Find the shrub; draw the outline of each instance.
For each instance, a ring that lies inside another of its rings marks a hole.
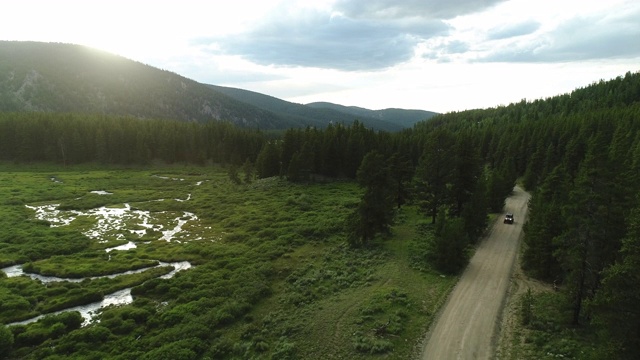
[[[14,337],[12,332],[8,328],[3,325],[0,325],[0,349],[3,349],[0,353],[0,359],[8,358],[14,343]]]
[[[290,343],[286,337],[281,337],[275,346],[270,358],[276,360],[292,360],[297,359],[295,343],[291,342]]]
[[[522,298],[521,307],[520,311],[522,324],[526,326],[530,324],[532,320],[533,314],[532,315],[533,296],[530,287]]]
[[[392,350],[393,346],[391,342],[385,339],[381,339],[370,336],[364,336],[361,332],[357,332],[354,336],[354,340],[353,342],[355,350],[362,353],[377,354],[383,354],[388,352]]]

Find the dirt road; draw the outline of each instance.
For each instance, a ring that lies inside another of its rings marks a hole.
[[[467,359],[493,359],[495,339],[499,322],[499,315],[504,304],[518,248],[519,239],[527,212],[527,203],[530,195],[517,186],[512,196],[507,199],[505,210],[514,214],[515,224],[503,224],[502,219],[498,219],[492,227],[487,237],[482,241],[443,308],[438,318],[430,330],[421,359],[426,360]]]

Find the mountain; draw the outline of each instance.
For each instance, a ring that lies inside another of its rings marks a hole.
[[[241,126],[269,128],[285,128],[297,125],[285,121],[272,113],[237,101],[223,94],[213,91],[207,86],[168,71],[162,70],[118,56],[83,46],[55,43],[16,42],[0,41],[0,111],[25,111],[95,113],[114,115],[202,122],[214,120],[227,120]]]
[[[292,103],[269,96],[245,90],[202,84],[174,73],[101,51],[78,45],[55,43],[0,41],[0,112],[19,112],[24,111],[105,114],[121,116],[203,122],[221,120],[230,121],[239,126],[278,130],[306,126],[324,127],[331,123],[350,123],[357,119],[367,127],[379,130],[397,131],[407,126],[401,116],[372,116],[328,108],[319,108]]]
[[[316,103],[305,105],[285,101],[274,97],[251,91],[235,88],[211,85],[211,88],[235,99],[274,113],[281,117],[290,121],[316,126],[326,126],[327,121],[347,124],[357,120],[369,127],[381,130],[392,131],[398,131],[408,127],[412,127],[416,122],[428,119],[437,113],[417,110],[390,109],[377,111],[361,108],[344,106],[327,103]],[[333,106],[319,106],[315,104],[327,104]]]
[[[389,121],[406,128],[411,127],[416,123],[431,118],[439,113],[422,110],[415,110],[392,108],[378,110],[374,110],[353,106],[345,106],[327,102],[314,102],[305,105],[312,108],[321,109],[330,109],[344,113],[360,117],[379,119],[383,121]]]

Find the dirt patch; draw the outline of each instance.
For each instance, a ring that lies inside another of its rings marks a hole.
[[[504,212],[513,213],[516,221],[512,224],[505,224],[499,219],[492,225],[487,236],[479,245],[467,268],[456,285],[429,332],[426,340],[421,359],[489,359],[493,358],[505,302],[517,256],[523,223],[527,215],[529,194],[517,186],[512,196],[507,199]]]

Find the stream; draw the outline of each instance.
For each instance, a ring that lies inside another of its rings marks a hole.
[[[112,305],[125,305],[130,303],[134,300],[131,295],[131,288],[126,288],[104,296],[103,300],[89,304],[77,306],[50,313],[44,314],[27,320],[6,324],[8,326],[23,325],[35,322],[47,315],[55,315],[69,311],[78,311],[84,319],[82,326],[90,324],[93,317],[99,309]],[[33,279],[46,283],[63,281],[76,282],[80,282],[86,279],[111,278],[123,275],[138,273],[148,270],[149,268],[134,270],[121,273],[103,276],[75,279],[77,278],[62,278],[50,276],[44,276],[37,274],[23,272],[22,265],[15,265],[13,266],[1,269],[8,277],[23,276],[28,276]],[[187,261],[177,262],[171,263],[161,262],[155,267],[171,265],[175,269],[159,278],[168,279],[174,276],[177,272],[191,268],[191,264]]]
[[[162,212],[153,214],[147,211],[132,209],[128,202],[119,207],[109,207],[105,206],[84,211],[68,210],[59,210],[60,204],[49,204],[36,206],[24,205],[34,211],[36,219],[47,221],[51,227],[68,226],[79,216],[85,216],[95,218],[95,223],[91,228],[82,232],[86,236],[102,243],[109,241],[104,239],[110,237],[121,240],[125,238],[123,232],[133,233],[141,237],[147,234],[147,230],[162,232],[160,240],[170,242],[174,240],[181,243],[177,238],[184,232],[183,227],[189,221],[195,222],[199,220],[195,214],[185,211],[168,222],[176,225],[171,228],[166,228],[167,224],[162,224],[158,216],[166,213]],[[109,275],[83,278],[63,278],[23,272],[22,265],[16,265],[1,269],[8,277],[27,276],[34,280],[46,283],[66,281],[71,282],[81,282],[87,279],[114,278],[118,276],[140,273],[155,267],[172,265],[175,269],[159,278],[166,279],[173,277],[177,272],[191,268],[191,264],[187,261],[169,263],[158,261],[158,265]],[[5,325],[22,325],[37,321],[43,317],[69,311],[78,311],[84,319],[83,326],[90,324],[94,315],[102,308],[112,305],[123,305],[132,303],[131,288],[126,288],[104,296],[103,300],[42,315],[23,321],[11,323]],[[106,248],[105,252],[129,250],[138,247],[134,242],[130,241],[122,245]],[[89,193],[106,196],[113,193],[103,190],[96,190]],[[189,201],[193,196],[189,193],[185,199],[173,199],[179,202]],[[184,179],[155,176],[159,178],[177,181],[184,181]],[[60,182],[55,178],[50,179],[55,182]],[[162,199],[153,201],[165,201]]]

